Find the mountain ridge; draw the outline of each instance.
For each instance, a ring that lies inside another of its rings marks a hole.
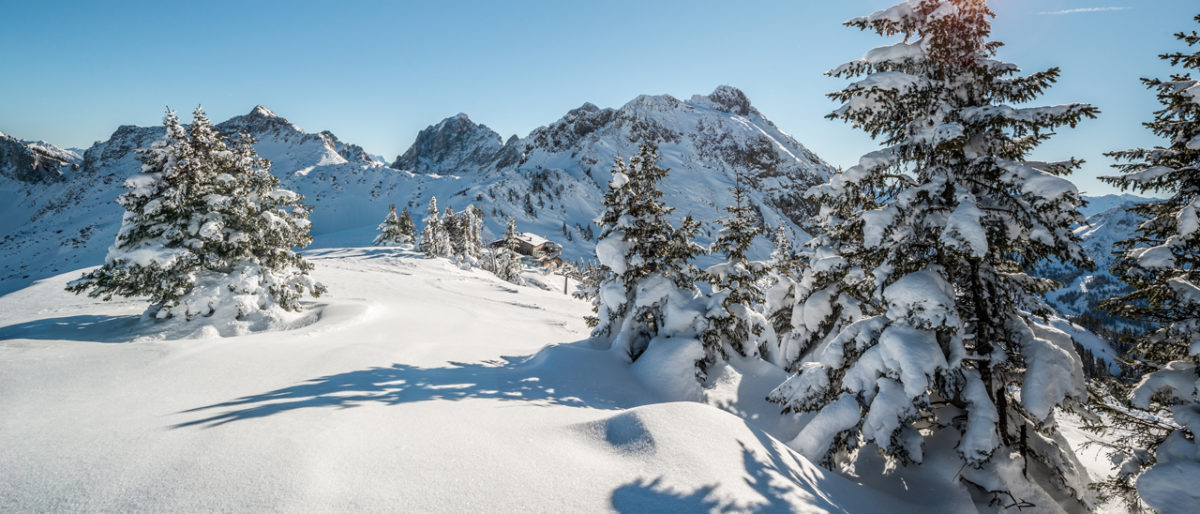
[[[215,125],[218,130],[230,136],[245,133],[255,138],[258,152],[273,163],[272,171],[286,187],[303,194],[314,208],[312,219],[316,246],[369,243],[389,204],[408,207],[419,220],[430,197],[437,196],[440,205],[461,209],[474,203],[485,212],[487,236],[499,234],[508,215],[516,218],[521,229],[563,242],[569,259],[590,256],[596,229],[592,221],[600,212],[612,162],[619,156],[633,156],[642,142],[657,143],[662,154],[660,165],[673,170],[663,185],[667,202],[679,208],[675,219],[691,213],[707,224],[700,243],[708,243],[715,232],[712,224],[731,200],[728,190],[736,175],[746,176],[752,187],[751,201],[762,224],[786,227],[797,241],[804,238],[805,206],[800,194],[807,186],[824,179],[834,169],[758,113],[740,91],[723,85],[711,95],[697,95],[685,102],[666,95],[642,95],[614,110],[587,103],[522,138],[514,136],[503,142],[496,132],[462,114],[429,126],[407,151],[415,171],[386,166],[354,144],[340,141],[331,131],[307,132],[263,105]],[[77,171],[51,183],[9,182],[8,190],[16,200],[0,209],[10,221],[0,226],[4,247],[0,249],[0,294],[51,274],[101,263],[120,223],[122,210],[115,202],[125,178],[141,169],[134,150],[147,147],[164,134],[162,127],[121,126],[106,140],[95,143],[80,156]],[[765,256],[771,246],[764,238],[754,251]]]

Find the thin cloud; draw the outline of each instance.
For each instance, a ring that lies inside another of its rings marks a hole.
[[[1131,9],[1131,7],[1089,7],[1087,8],[1077,8],[1054,11],[1046,11],[1037,13],[1040,15],[1061,15],[1098,12],[1122,11]]]

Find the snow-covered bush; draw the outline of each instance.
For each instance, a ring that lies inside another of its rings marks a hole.
[[[124,183],[128,191],[117,200],[126,210],[120,230],[103,266],[68,284],[68,290],[108,300],[115,296],[145,296],[152,303],[146,314],[157,318],[211,316],[227,309],[230,318],[274,317],[281,311],[300,311],[303,294],[319,295],[325,289],[307,275],[313,266],[293,250],[311,243],[309,213],[302,196],[279,187],[279,181],[269,173],[270,162],[258,157],[248,135],[229,141],[215,131],[198,106],[193,123],[185,129],[171,110],[165,115],[166,137],[141,152],[142,170]]]
[[[963,468],[957,478],[978,496],[1009,495],[1047,510],[1084,506],[1086,475],[1058,432],[1054,410],[1086,398],[1081,362],[1066,334],[1040,326],[1036,314],[1046,311],[1038,294],[1052,283],[1026,274],[1029,265],[1050,257],[1082,267],[1091,265],[1070,228],[1084,220],[1076,208],[1082,203],[1074,186],[1062,177],[1079,162],[1027,162],[1026,155],[1058,127],[1072,126],[1098,111],[1086,104],[1015,108],[1007,104],[1029,103],[1057,79],[1057,68],[1022,76],[1015,65],[993,59],[1001,43],[987,41],[992,14],[983,0],[911,0],[846,23],[851,26],[904,40],[875,50],[828,73],[836,77],[863,77],[830,97],[844,104],[829,116],[861,128],[885,146],[809,193],[822,203],[822,224],[832,252],[814,257],[845,260],[822,267],[842,266],[841,290],[859,294],[878,311],[852,323],[815,349],[812,361],[770,395],[788,411],[817,412],[792,444],[809,456],[830,464],[854,457],[860,448],[873,444],[894,466],[926,462],[926,440],[949,441]],[[827,309],[818,309],[815,318],[828,318]]]
[[[1173,52],[1160,57],[1185,71],[1168,79],[1142,79],[1147,87],[1155,91],[1163,108],[1147,126],[1166,141],[1166,146],[1109,153],[1123,163],[1117,165],[1122,174],[1101,179],[1125,189],[1162,194],[1167,198],[1131,208],[1145,219],[1132,239],[1122,243],[1126,251],[1114,264],[1114,274],[1135,288],[1132,293],[1104,304],[1112,313],[1157,327],[1139,338],[1135,352],[1146,375],[1129,393],[1132,408],[1155,411],[1131,416],[1120,410],[1113,412],[1119,423],[1134,434],[1118,442],[1125,462],[1110,485],[1133,507],[1138,502],[1135,490],[1149,506],[1161,512],[1200,510],[1200,497],[1170,486],[1175,483],[1191,485],[1185,477],[1200,477],[1200,445],[1195,440],[1200,431],[1200,235],[1200,81],[1190,75],[1193,70],[1200,70],[1200,53]],[[1175,34],[1190,47],[1200,43],[1200,36],[1195,32]],[[1163,422],[1159,412],[1174,420]]]

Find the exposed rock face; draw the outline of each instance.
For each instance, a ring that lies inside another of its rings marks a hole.
[[[420,173],[443,173],[450,174],[477,168],[493,160],[504,145],[500,135],[486,126],[472,122],[466,114],[459,113],[421,131],[412,146],[395,160],[392,167]]]
[[[708,103],[715,109],[721,111],[744,116],[749,115],[752,109],[749,100],[743,92],[738,89],[728,86],[719,86],[714,92],[706,97],[698,95],[693,97],[692,102],[699,104]]]
[[[122,125],[117,128],[108,140],[98,142],[84,152],[82,166],[82,173],[88,175],[96,175],[102,173],[116,171],[123,175],[131,174],[140,170],[140,165],[136,159],[136,149],[146,148],[165,135],[165,130],[162,126],[140,127],[132,125]]]
[[[4,134],[0,132],[0,176],[27,183],[45,183],[65,180],[64,168],[71,168],[78,165],[80,157],[73,152],[56,147],[47,143],[23,141]]]

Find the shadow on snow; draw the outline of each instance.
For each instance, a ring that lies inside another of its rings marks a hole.
[[[398,363],[387,367],[375,367],[316,378],[289,387],[187,410],[181,414],[205,415],[200,418],[176,424],[170,428],[213,427],[241,420],[266,417],[300,409],[317,408],[349,408],[372,404],[395,405],[436,400],[453,401],[476,398],[607,409],[629,408],[644,403],[644,395],[625,370],[626,366],[607,352],[595,350],[585,341],[548,347],[532,357],[504,357],[502,361],[475,363],[450,363],[449,367],[425,368]]]
[[[740,441],[744,471],[743,482],[763,498],[761,502],[741,503],[722,497],[718,492],[720,484],[703,485],[690,491],[677,490],[664,484],[661,476],[652,480],[642,477],[613,490],[610,500],[613,510],[625,514],[669,512],[772,513],[787,513],[818,510],[832,512],[872,511],[869,497],[860,497],[862,486],[848,483],[840,496],[847,498],[857,497],[862,500],[861,505],[844,505],[826,495],[825,489],[830,485],[827,473],[795,458],[794,454],[764,432],[747,423],[748,427],[766,451],[766,456]],[[896,512],[906,511],[905,507],[897,506]]]
[[[0,327],[0,339],[65,340],[113,343],[127,342],[131,339],[130,332],[138,326],[141,320],[141,315],[112,316],[108,315],[78,315],[55,318],[42,319]]]

